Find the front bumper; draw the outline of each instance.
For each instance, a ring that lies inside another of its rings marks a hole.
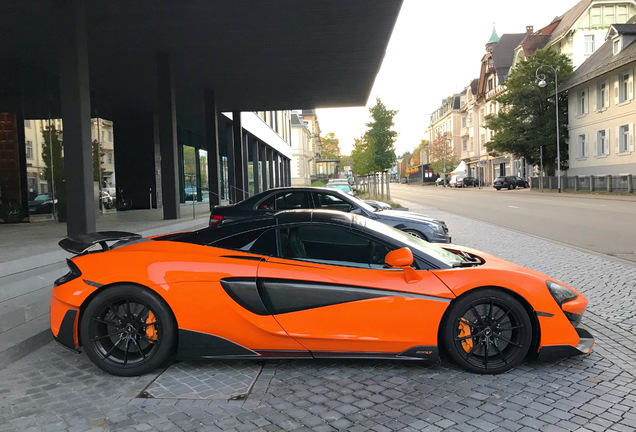
[[[550,345],[541,347],[537,359],[540,361],[550,361],[562,358],[591,353],[595,340],[591,333],[587,329],[580,327],[574,328],[579,336],[579,341],[576,347],[569,345]]]

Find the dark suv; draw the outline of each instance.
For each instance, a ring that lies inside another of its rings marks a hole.
[[[516,176],[501,176],[497,177],[493,183],[493,187],[498,190],[505,189],[514,189],[518,187],[529,188],[529,183],[520,177]]]

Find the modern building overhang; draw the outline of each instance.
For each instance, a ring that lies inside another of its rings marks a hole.
[[[109,99],[113,107],[153,111],[157,103],[157,57],[161,54],[170,56],[174,79],[178,121],[203,127],[204,89],[214,89],[219,111],[249,111],[300,108],[358,106],[366,104],[402,4],[402,0],[322,0],[318,2],[305,0],[232,0],[142,1],[131,2],[86,2],[90,88]],[[3,0],[0,28],[3,44],[1,59],[15,59],[59,75],[58,64],[56,1],[23,1]]]

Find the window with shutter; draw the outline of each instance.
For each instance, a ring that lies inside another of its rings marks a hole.
[[[616,80],[614,83],[614,93],[615,105],[616,105],[620,103],[619,96],[619,87],[620,75],[618,75],[616,76]]]
[[[605,155],[606,147],[606,135],[605,130],[600,130],[597,132],[596,139],[596,156],[603,156]]]
[[[629,151],[630,145],[630,125],[623,125],[619,127],[618,148],[618,153],[625,153]]]

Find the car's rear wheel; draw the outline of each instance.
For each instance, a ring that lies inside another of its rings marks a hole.
[[[519,365],[524,359],[532,343],[532,327],[530,319],[524,307],[511,295],[495,289],[483,289],[466,294],[453,303],[442,328],[442,342],[452,359],[461,367],[473,372],[489,374],[495,374],[507,371]]]
[[[499,191],[500,189],[501,191],[501,187],[496,187],[495,189]]]
[[[165,363],[171,353],[176,340],[176,324],[172,314],[165,302],[156,294],[147,289],[134,285],[119,285],[105,290],[92,299],[84,311],[80,325],[80,337],[87,355],[98,367],[112,374],[122,376],[134,376],[148,373]]]
[[[512,190],[516,187],[512,184],[509,184],[508,187],[509,190]]]

